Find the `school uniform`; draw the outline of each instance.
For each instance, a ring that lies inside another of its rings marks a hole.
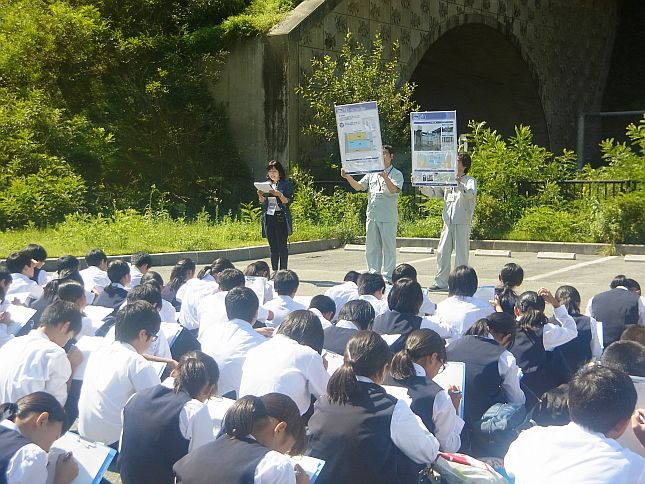
[[[184,294],[182,298],[181,308],[179,312],[178,320],[181,325],[190,330],[198,329],[200,327],[201,307],[205,299],[212,295],[219,293],[219,286],[215,283],[193,278],[182,285],[180,289],[185,287],[188,289]]]
[[[9,333],[7,324],[0,324],[0,348],[2,348],[5,344],[15,338],[13,334]]]
[[[316,315],[319,319],[323,330],[332,326],[332,323],[324,317],[319,309],[315,308],[309,308],[309,311]]]
[[[441,325],[446,325],[450,326],[455,337],[462,336],[478,320],[486,317],[494,312],[494,308],[489,303],[473,297],[463,296],[451,296],[437,304],[436,313],[432,316],[428,317],[429,320]]]
[[[336,307],[336,312],[333,319],[338,319],[341,308],[348,302],[359,298],[357,284],[351,281],[346,281],[327,289],[324,294],[334,300]]]
[[[35,267],[34,270],[34,276],[30,279],[35,282],[40,286],[44,286],[47,284],[48,280],[47,272],[41,268]]]
[[[372,330],[377,333],[382,335],[387,334],[397,334],[401,335],[395,342],[390,345],[391,352],[397,352],[403,349],[408,335],[413,331],[420,328],[422,318],[414,314],[408,313],[403,313],[392,310],[388,310],[378,315],[377,315],[374,321]]]
[[[460,434],[464,426],[464,422],[457,414],[451,399],[445,390],[426,375],[425,369],[414,362],[415,375],[404,379],[392,379],[393,383],[398,386],[406,387],[411,400],[410,409],[420,417],[426,427],[438,440],[442,452],[457,452],[461,445]]]
[[[250,435],[240,439],[222,435],[216,440],[201,447],[195,451],[190,453],[174,465],[174,469],[178,484],[296,484],[296,479],[294,467],[289,458],[281,453],[271,450],[261,445]]]
[[[15,296],[27,294],[30,299],[37,300],[43,296],[43,288],[24,274],[20,273],[11,273],[12,282],[4,298],[9,301],[13,301]],[[20,302],[24,302],[24,300]]]
[[[48,475],[47,469],[48,453],[22,435],[13,421],[3,420],[0,424],[0,483],[7,484],[21,483],[28,484],[42,484],[46,483]]]
[[[638,324],[645,327],[645,304],[642,298],[636,293],[630,291],[624,286],[617,287],[593,296],[588,302],[586,309],[585,314],[603,323],[603,341],[605,347],[618,340],[626,326]]]
[[[214,294],[204,297],[200,303],[198,309],[199,327],[198,338],[201,343],[205,331],[209,328],[229,320],[226,309],[225,300],[228,291],[221,291]],[[268,317],[268,310],[260,304],[258,308],[258,312],[257,321],[266,321]]]
[[[370,303],[373,307],[375,311],[375,315],[377,316],[389,310],[388,303],[386,299],[378,299],[372,295],[359,295],[358,299],[366,301]]]
[[[277,328],[290,313],[296,310],[304,310],[308,308],[306,306],[296,301],[291,296],[276,294],[272,300],[267,302],[264,306],[265,309],[272,311],[274,315],[273,319],[267,322],[267,326]]]
[[[15,338],[5,344],[0,350],[0,401],[5,402],[15,402],[20,398],[36,391],[45,391],[51,394],[64,406],[67,398],[67,382],[71,375],[71,366],[64,349],[50,340],[46,334],[38,330],[32,330],[27,335]]]
[[[177,323],[178,318],[174,306],[166,300],[162,299],[162,306],[159,312],[161,320],[161,322],[172,323]]]
[[[128,289],[131,289],[139,285],[144,274],[142,273],[136,265],[129,264],[131,280]]]
[[[571,422],[564,426],[534,427],[522,432],[511,445],[504,459],[504,466],[507,473],[514,478],[516,484],[553,482],[551,483],[620,484],[632,484],[645,482],[645,459],[629,450],[622,447],[615,440]]]
[[[340,355],[343,355],[348,342],[356,334],[359,329],[353,322],[345,320],[340,320],[334,325],[325,329],[324,330],[324,349]]]
[[[118,441],[122,430],[121,413],[127,401],[134,393],[159,384],[160,380],[154,367],[139,354],[130,344],[116,341],[109,345],[97,348],[90,356],[85,372],[84,380],[79,401],[79,415],[78,428],[80,435],[90,440],[103,442],[109,445]]]
[[[302,345],[286,336],[278,334],[258,346],[249,350],[243,365],[239,396],[250,395],[260,396],[273,392],[282,393],[292,398],[297,405],[301,414],[305,414],[311,405],[311,397],[317,398],[326,392],[329,375],[324,367],[321,355],[308,346]]]
[[[111,283],[106,271],[102,270],[96,266],[88,266],[87,268],[80,271],[79,272],[84,282],[86,291],[94,291],[99,294]]]
[[[111,285],[106,287],[98,296],[94,301],[93,305],[111,308],[118,310],[127,298],[128,292],[122,284],[118,283],[112,283]]]
[[[368,378],[358,376],[360,390],[347,405],[332,404],[326,396],[317,400],[308,426],[309,444],[306,454],[326,461],[316,483],[385,483],[389,484],[418,482],[416,472],[425,465],[435,461],[439,448],[439,443],[423,424],[418,416],[413,413],[405,402],[387,394],[383,388]]]

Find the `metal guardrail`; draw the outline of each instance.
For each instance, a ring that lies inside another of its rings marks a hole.
[[[608,198],[614,197],[621,193],[627,193],[635,191],[638,187],[638,182],[634,180],[563,180],[555,182],[559,187],[561,193],[564,198],[569,200],[578,199],[583,197]],[[542,188],[546,185],[547,181],[535,180],[527,180],[518,183],[518,194],[524,196],[536,196]]]

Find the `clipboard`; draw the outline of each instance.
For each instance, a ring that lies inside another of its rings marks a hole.
[[[263,192],[264,193],[269,193],[272,188],[271,187],[271,183],[267,181],[268,182],[254,182],[254,185],[256,189]]]
[[[314,457],[301,455],[303,456],[294,456],[290,458],[293,464],[299,464],[308,476],[310,480],[310,484],[314,484],[321,471],[325,464],[325,461]]]
[[[24,327],[29,321],[37,311],[34,309],[28,307],[11,304],[9,304],[6,309],[6,311],[10,316],[12,323],[8,328],[8,332],[14,335]]]
[[[245,287],[251,288],[258,298],[260,305],[264,304],[265,285],[267,280],[265,277],[255,276],[245,276]]]
[[[49,453],[48,475],[47,484],[53,484],[54,480],[55,465],[59,455],[71,451],[78,464],[79,472],[78,476],[72,481],[72,484],[99,484],[102,478],[116,454],[115,450],[101,443],[97,443],[89,441],[71,432],[66,432],[64,435],[54,442]]]
[[[458,415],[463,418],[464,412],[464,403],[466,395],[465,380],[465,363],[461,362],[456,362],[448,361],[446,365],[445,369],[433,378],[433,381],[438,384],[447,391],[450,385],[456,385],[461,388],[462,394]]]
[[[328,363],[327,371],[330,376],[339,368],[343,365],[344,361],[344,356],[340,355],[336,353],[325,350],[324,356]]]
[[[171,348],[177,338],[181,332],[183,328],[180,324],[176,323],[162,322],[161,324],[160,331],[162,331],[167,340],[168,344]]]
[[[103,321],[106,317],[114,312],[114,308],[110,308],[101,306],[87,305],[83,311],[87,317],[93,321]]]

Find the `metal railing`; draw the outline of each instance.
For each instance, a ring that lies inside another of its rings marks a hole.
[[[634,180],[563,180],[555,182],[560,187],[560,192],[565,199],[570,200],[577,199],[585,197],[606,198],[614,197],[621,193],[628,193],[634,191],[638,188],[638,182]],[[518,182],[518,194],[526,197],[535,196],[543,189],[547,182],[545,181],[527,181]]]

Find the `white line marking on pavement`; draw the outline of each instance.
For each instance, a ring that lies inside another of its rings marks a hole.
[[[547,273],[538,275],[531,277],[524,279],[528,281],[533,281],[545,278],[579,268],[596,264],[601,263],[617,258],[619,256],[609,256],[597,259],[576,264]]]
[[[437,259],[436,258],[436,256],[431,256],[433,257],[428,257],[414,260],[410,261],[408,261],[405,263],[411,264],[428,261]]]

